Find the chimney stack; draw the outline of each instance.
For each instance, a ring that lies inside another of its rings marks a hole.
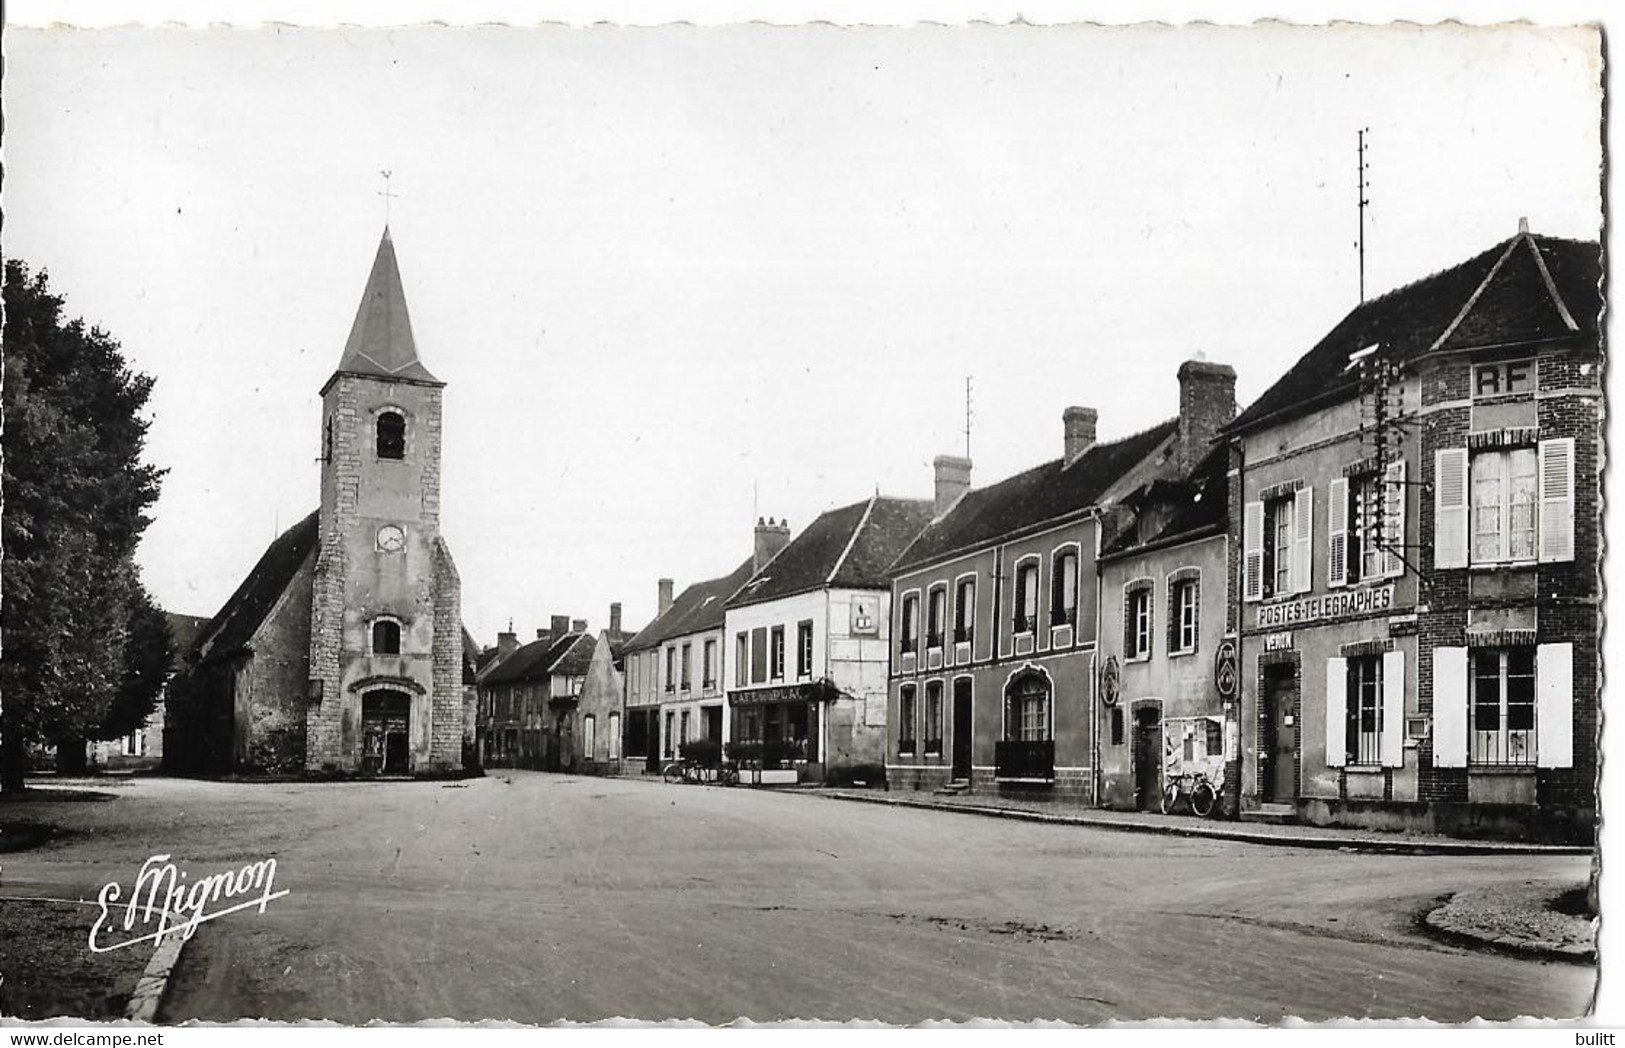
[[[586,632],[588,628],[588,620],[584,619],[572,619],[570,632],[577,633]]]
[[[971,486],[972,461],[968,458],[949,455],[939,455],[933,460],[935,487],[934,514],[938,518],[944,515]]]
[[[1178,456],[1178,467],[1181,475],[1188,475],[1208,451],[1220,428],[1234,418],[1236,413],[1235,390],[1236,372],[1228,365],[1200,360],[1187,360],[1178,369],[1180,388]]]
[[[658,588],[657,617],[666,613],[671,607],[673,603],[673,594],[674,580],[670,578],[660,578],[658,582]]]
[[[1063,411],[1064,446],[1063,467],[1069,466],[1091,448],[1096,442],[1096,431],[1098,412],[1092,408],[1077,406],[1070,406]]]
[[[511,631],[501,632],[497,635],[497,648],[504,656],[516,649],[519,645],[516,633]]]
[[[777,522],[771,517],[764,520],[759,517],[754,535],[753,574],[759,572],[790,542],[790,530],[787,520]]]
[[[620,634],[622,627],[622,604],[619,602],[611,602],[609,610],[609,631],[613,634]]]
[[[570,621],[569,616],[553,614],[551,618],[550,631],[552,640],[556,641],[562,638],[569,630]]]
[[[550,636],[548,630],[544,628],[538,627],[536,631],[536,640],[542,640],[546,639]]]

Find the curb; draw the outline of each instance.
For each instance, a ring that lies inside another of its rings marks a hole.
[[[1343,838],[1314,835],[1263,834],[1211,824],[1174,825],[1148,822],[1096,819],[1083,815],[1061,815],[981,805],[947,805],[901,798],[818,793],[823,799],[903,807],[1042,823],[1079,826],[1119,832],[1144,833],[1231,841],[1268,846],[1306,848],[1369,854],[1455,855],[1591,855],[1590,846],[1447,840],[1390,839],[1366,837]]]
[[[1426,930],[1440,939],[1468,947],[1512,954],[1523,958],[1548,960],[1566,963],[1591,965],[1598,961],[1595,946],[1572,945],[1568,946],[1541,940],[1535,940],[1516,935],[1490,935],[1454,922],[1450,914],[1451,903],[1447,902],[1426,913],[1422,923]]]
[[[178,932],[172,936],[160,940],[142,976],[138,981],[126,1008],[125,1018],[130,1021],[152,1024],[172,973],[187,940],[183,933]]]

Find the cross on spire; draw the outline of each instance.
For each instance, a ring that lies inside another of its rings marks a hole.
[[[385,199],[386,219],[385,224],[387,229],[390,219],[390,206],[393,199],[401,194],[394,192],[391,187],[392,171],[381,169],[380,173],[384,181],[384,188],[376,193]]]

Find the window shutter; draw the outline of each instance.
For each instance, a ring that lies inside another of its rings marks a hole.
[[[1574,438],[1541,441],[1539,445],[1539,561],[1544,562],[1569,561],[1574,559]]]
[[[1467,757],[1468,717],[1467,649],[1463,647],[1435,647],[1433,654],[1433,763],[1435,767],[1465,767]]]
[[[1468,456],[1466,448],[1451,448],[1436,452],[1434,485],[1435,503],[1434,568],[1462,568],[1468,565]]]
[[[1293,524],[1292,571],[1292,592],[1309,592],[1312,588],[1313,488],[1307,485],[1295,492],[1295,508]]]
[[[1384,653],[1382,661],[1382,687],[1381,764],[1388,767],[1404,767],[1403,748],[1405,713],[1405,652],[1396,650]]]
[[[1536,680],[1537,704],[1535,725],[1536,731],[1537,767],[1568,768],[1573,766],[1573,716],[1576,697],[1573,685],[1573,645],[1568,643],[1538,645],[1536,656]]]
[[[1243,526],[1243,599],[1247,602],[1256,602],[1262,599],[1264,508],[1262,502],[1255,501],[1245,503]]]
[[[1347,585],[1348,551],[1348,479],[1339,477],[1330,481],[1328,497],[1328,566],[1327,585],[1332,588]]]
[[[1385,557],[1385,574],[1392,576],[1405,574],[1404,550],[1406,539],[1405,512],[1408,493],[1406,485],[1406,461],[1401,459],[1390,464],[1385,470],[1383,540],[1388,547]]]
[[[1167,616],[1165,622],[1165,636],[1166,640],[1165,651],[1171,653],[1178,650],[1179,646],[1178,632],[1180,615],[1176,602],[1176,595],[1179,587],[1172,577],[1168,576],[1165,580]]]
[[[1326,762],[1328,766],[1343,767],[1346,763],[1346,739],[1347,717],[1346,702],[1347,680],[1347,659],[1340,657],[1327,659],[1326,668]]]
[[[1202,612],[1200,582],[1199,574],[1190,584],[1192,603],[1192,638],[1191,650],[1196,651],[1200,646],[1200,626]]]

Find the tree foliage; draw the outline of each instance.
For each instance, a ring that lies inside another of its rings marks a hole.
[[[4,273],[4,427],[1,469],[4,600],[0,612],[4,657],[0,662],[0,785],[20,789],[24,748],[35,741],[75,741],[98,734],[122,688],[150,675],[144,654],[128,643],[133,627],[144,632],[151,625],[139,605],[150,602],[138,580],[132,557],[158,493],[162,471],[141,461],[149,423],[143,416],[154,380],[129,369],[118,343],[105,332],[64,316],[62,298],[50,292],[45,272],[31,274],[22,262],[7,260]],[[143,662],[132,671],[126,656]]]

